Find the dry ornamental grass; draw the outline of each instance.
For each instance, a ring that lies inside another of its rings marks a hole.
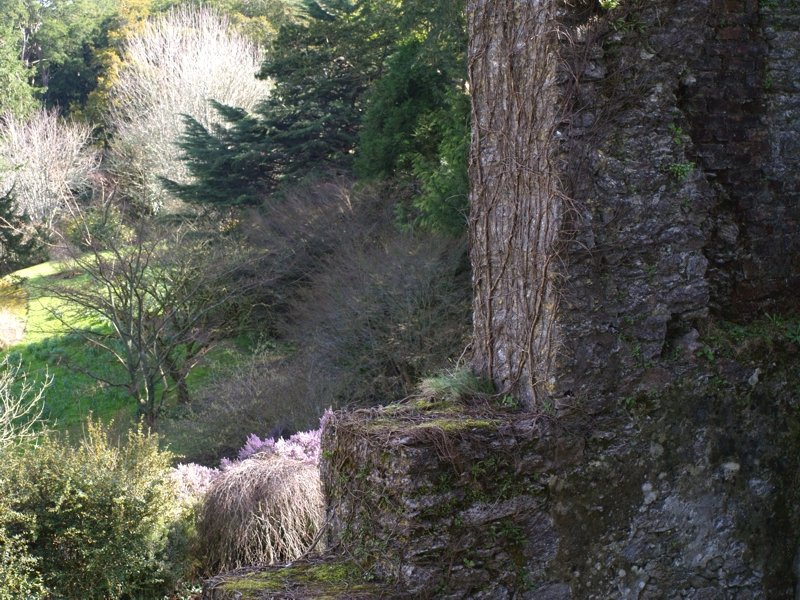
[[[324,520],[324,506],[318,466],[279,456],[256,457],[235,464],[219,475],[209,489],[202,507],[198,527],[200,542],[205,552],[205,567],[209,573],[231,570],[245,566],[269,564],[296,559],[308,550]]]

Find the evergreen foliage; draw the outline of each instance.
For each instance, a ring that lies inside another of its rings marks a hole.
[[[33,72],[20,59],[18,45],[15,41],[16,35],[12,23],[3,23],[0,17],[0,114],[12,113],[19,117],[24,117],[32,110],[36,103],[34,97],[34,89],[30,83]]]
[[[397,32],[394,24],[399,15],[397,5],[371,0],[333,0],[327,3],[307,2],[304,21],[284,24],[272,49],[262,66],[260,76],[274,82],[272,93],[251,114],[212,102],[223,122],[220,126],[204,127],[195,120],[187,119],[185,134],[180,143],[184,159],[196,180],[191,184],[167,183],[168,188],[185,201],[215,204],[256,204],[283,182],[299,180],[313,171],[350,170],[364,106],[364,97],[372,82],[380,76],[386,56],[396,41]]]
[[[42,600],[48,597],[41,576],[38,570],[40,560],[31,555],[28,548],[35,534],[35,521],[32,515],[22,514],[10,508],[7,497],[0,497],[0,600],[17,600],[21,598],[28,600]]]
[[[410,166],[411,153],[435,154],[437,148],[423,148],[430,143],[429,139],[414,135],[419,119],[442,106],[448,82],[443,72],[426,60],[422,41],[413,39],[403,45],[388,61],[386,74],[374,86],[370,94],[369,107],[364,117],[359,143],[360,154],[356,161],[357,173],[364,177],[389,177]]]
[[[470,97],[464,92],[452,91],[447,95],[442,108],[421,117],[414,136],[436,143],[435,151],[428,153],[418,152],[412,156],[412,173],[421,183],[420,193],[411,201],[410,217],[425,228],[455,236],[463,234],[467,222],[469,185],[468,178],[468,159],[470,140]]]
[[[12,190],[0,197],[0,275],[5,275],[36,262],[42,258],[45,250],[41,240],[40,232],[30,224],[28,217],[18,209]]]
[[[211,125],[210,130],[190,115],[184,115],[185,129],[178,144],[181,149],[185,166],[193,178],[189,183],[183,184],[162,177],[162,183],[167,190],[187,202],[208,204],[216,206],[247,205],[258,205],[266,191],[274,187],[278,179],[278,161],[269,160],[275,154],[263,123],[258,117],[238,108],[224,105],[212,100],[211,104],[224,123]]]
[[[173,483],[169,476],[170,454],[159,449],[157,438],[134,429],[121,447],[112,442],[107,427],[89,422],[85,439],[76,447],[66,441],[48,436],[35,448],[13,458],[4,465],[5,479],[0,490],[10,509],[28,520],[30,535],[17,539],[28,547],[17,562],[18,570],[27,578],[20,580],[35,593],[38,589],[37,572],[53,598],[109,599],[114,598],[157,598],[169,591],[177,575],[170,561],[172,534],[180,519]],[[22,546],[4,546],[22,552]]]
[[[386,56],[390,53],[397,39],[396,21],[399,17],[399,10],[394,4],[372,0],[333,0],[325,3],[310,2],[307,6],[308,21],[302,24],[290,24],[282,28],[277,41],[262,67],[261,76],[273,79],[276,84],[271,97],[260,110],[275,124],[278,143],[288,150],[287,175],[302,174],[321,161],[330,165],[349,168],[364,107],[364,94],[381,74]]]
[[[212,101],[212,105],[223,123],[206,127],[195,119],[185,117],[185,132],[179,144],[184,161],[194,180],[188,183],[165,181],[167,189],[185,201],[217,206],[256,205],[284,182],[296,181],[315,171],[349,171],[352,167],[364,178],[409,178],[419,183],[420,195],[400,212],[424,227],[457,235],[464,231],[466,196],[466,168],[469,133],[464,58],[466,43],[463,7],[450,0],[442,0],[431,5],[415,1],[400,4],[365,0],[332,0],[326,3],[306,1],[305,21],[285,22],[259,74],[275,83],[271,95],[250,113]]]
[[[3,8],[3,14],[14,20],[17,32],[21,32],[19,47],[19,56],[25,66],[34,67],[34,80],[48,106],[66,109],[72,104],[82,104],[95,85],[99,67],[94,58],[94,49],[105,42],[105,25],[115,11],[116,0],[52,0],[48,2],[40,2],[32,0],[9,0]]]
[[[418,192],[408,203],[397,206],[402,221],[457,236],[464,232],[467,198],[467,157],[469,142],[469,100],[465,90],[466,67],[465,62],[466,36],[463,6],[449,0],[429,4],[410,2],[405,5],[403,27],[406,36],[387,62],[385,75],[372,87],[360,137],[356,165],[361,176],[384,179],[390,177],[411,179],[418,187]]]

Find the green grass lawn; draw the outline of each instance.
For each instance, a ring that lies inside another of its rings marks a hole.
[[[124,370],[109,353],[93,345],[60,321],[57,315],[66,315],[57,299],[42,293],[39,286],[54,278],[69,285],[89,285],[89,280],[71,268],[71,262],[48,262],[16,272],[0,282],[0,328],[6,331],[3,350],[0,357],[8,356],[11,360],[20,361],[30,380],[37,382],[51,381],[45,393],[44,417],[52,429],[79,434],[89,413],[106,422],[114,420],[122,431],[136,421],[136,402],[124,388],[108,385],[91,376],[88,372],[101,373],[108,379],[123,381]],[[211,350],[188,378],[190,391],[201,389],[217,369],[234,364],[248,353],[245,349],[234,343],[224,343]],[[86,323],[68,323],[74,328]],[[169,404],[166,413],[171,413]]]

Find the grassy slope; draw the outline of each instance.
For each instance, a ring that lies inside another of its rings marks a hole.
[[[79,432],[89,411],[105,422],[113,419],[123,428],[127,428],[136,416],[136,403],[123,388],[113,387],[98,381],[86,373],[89,369],[111,375],[123,373],[120,365],[107,353],[89,344],[79,336],[72,334],[54,315],[60,306],[54,298],[39,295],[38,285],[56,276],[63,282],[79,284],[85,283],[79,274],[70,271],[70,263],[53,261],[18,271],[3,280],[5,293],[0,293],[0,311],[7,320],[17,320],[24,323],[24,337],[9,347],[0,356],[8,355],[14,360],[20,360],[30,379],[39,382],[52,379],[45,396],[45,416],[52,427],[64,431]],[[199,366],[189,377],[190,391],[204,385],[213,374],[215,367],[234,363],[243,353],[241,349],[226,343],[208,354],[205,364]],[[20,283],[19,287],[11,286],[11,281]]]

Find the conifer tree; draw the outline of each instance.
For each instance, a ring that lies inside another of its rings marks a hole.
[[[7,191],[0,199],[0,275],[6,275],[18,269],[33,263],[38,258],[42,257],[43,248],[38,231],[31,225],[27,216],[19,210],[12,191]]]
[[[368,0],[331,0],[327,2],[306,2],[306,20],[284,24],[272,49],[262,66],[260,76],[273,82],[272,94],[250,113],[212,103],[223,122],[218,126],[205,127],[189,118],[180,145],[184,160],[195,180],[190,183],[166,182],[167,188],[185,201],[213,204],[255,204],[282,182],[299,179],[315,171],[350,170],[363,112],[365,93],[382,72],[386,56],[396,44],[398,8],[397,4]]]
[[[178,144],[181,149],[185,166],[192,176],[192,181],[184,184],[166,178],[162,180],[165,188],[186,202],[207,204],[217,206],[254,205],[261,201],[262,195],[277,183],[277,163],[270,160],[270,145],[265,123],[255,115],[248,114],[245,110],[210,101],[223,122],[207,128],[197,120],[189,115],[184,115],[185,130]]]

